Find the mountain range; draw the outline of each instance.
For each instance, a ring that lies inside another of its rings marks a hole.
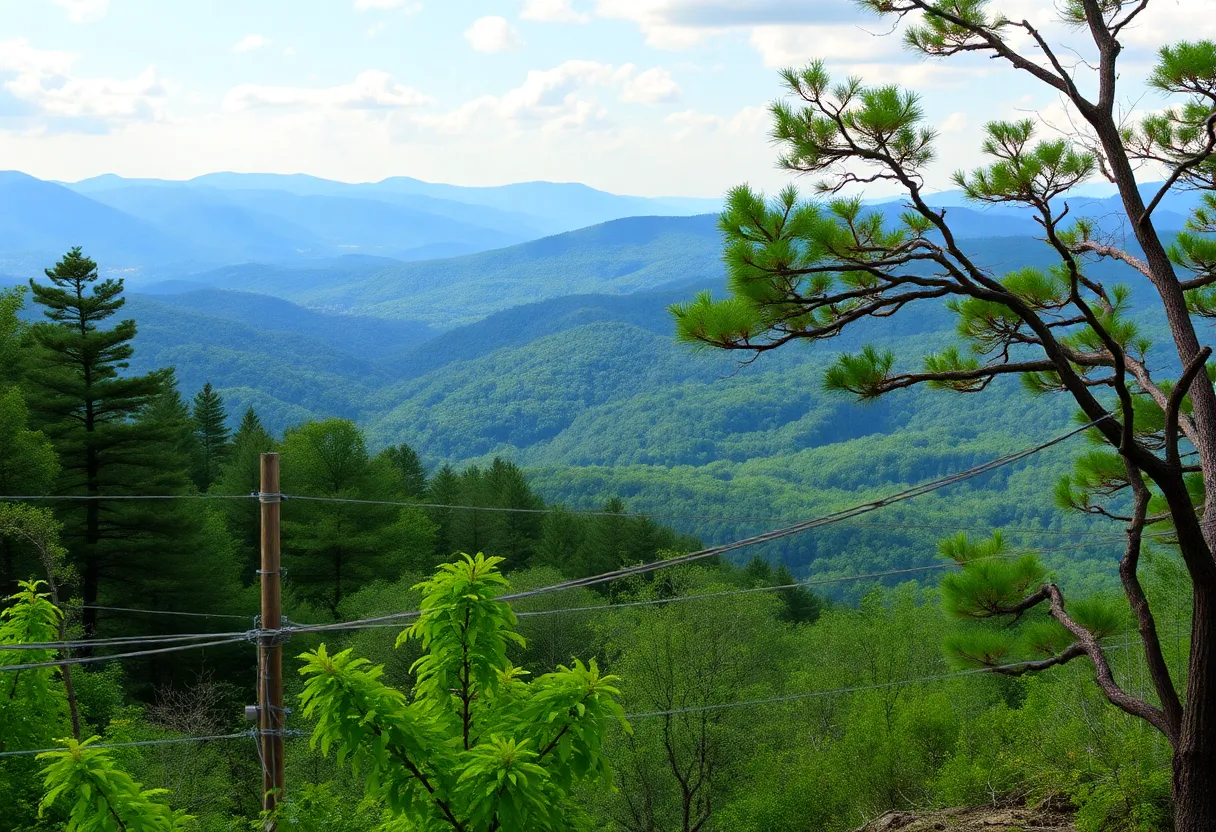
[[[276,252],[308,239],[346,239],[340,233],[390,233],[396,212],[424,210],[433,225],[458,222],[499,234],[489,250],[410,262],[368,249],[346,251],[328,243],[277,261],[235,258],[216,266],[131,266],[126,313],[139,323],[133,372],[171,365],[188,397],[208,381],[223,394],[233,420],[252,405],[270,429],[281,431],[306,419],[348,417],[363,425],[373,448],[408,441],[431,466],[483,462],[501,453],[527,466],[534,483],[549,499],[578,507],[597,507],[607,496],[622,496],[631,508],[724,518],[709,522],[671,521],[707,540],[722,540],[772,525],[769,521],[826,511],[986,460],[1069,425],[1070,406],[1059,399],[1033,399],[1011,384],[994,384],[983,396],[906,390],[867,407],[821,393],[823,368],[840,352],[866,343],[892,349],[907,362],[952,340],[952,316],[941,304],[923,304],[916,314],[865,323],[835,341],[766,355],[741,367],[735,355],[695,351],[674,341],[667,307],[702,290],[723,291],[721,241],[714,215],[630,216],[541,236],[558,203],[528,202],[541,186],[507,189],[452,189],[408,180],[353,186],[305,177],[213,175],[186,183],[102,178],[64,185],[0,174],[0,207],[14,224],[54,223],[84,236],[77,240],[99,256],[126,251],[172,251],[183,238],[204,249],[210,236],[245,252]],[[1066,471],[1070,452],[1063,448],[955,489],[966,498],[923,497],[921,505],[884,514],[884,522],[914,525],[921,510],[940,514],[956,526],[1081,530],[1062,519],[1041,487]],[[846,574],[863,561],[868,569],[924,563],[935,547],[933,530],[842,527],[789,542],[770,553],[805,571]],[[997,270],[1049,263],[1051,255],[1029,216],[954,204],[958,196],[937,194],[964,246],[982,264]],[[592,192],[582,211],[628,210],[632,199]],[[1144,287],[1132,269],[1104,262],[1093,277]],[[0,247],[57,239],[47,232],[26,237],[9,227]],[[1107,556],[1100,547],[1066,568],[1084,570]],[[646,203],[654,210],[699,210],[697,203]],[[550,192],[575,200],[591,189],[558,187]],[[327,212],[344,216],[346,232],[326,225]],[[872,206],[890,217],[901,211],[898,202]],[[74,205],[73,226],[55,208]],[[33,271],[4,266],[12,281]],[[5,194],[25,195],[24,212]],[[381,187],[383,199],[358,194]],[[1104,196],[1085,196],[1102,211]],[[512,234],[535,237],[508,245]],[[1145,316],[1148,334],[1160,324]]]
[[[524,183],[492,188],[463,188],[398,177],[375,183],[350,184],[301,175],[215,173],[184,181],[124,178],[109,174],[73,183],[43,181],[16,171],[0,172],[0,271],[20,275],[37,273],[71,246],[81,245],[110,272],[161,280],[234,263],[317,263],[353,253],[405,261],[454,256],[508,246],[596,223],[636,215],[687,215],[717,210],[718,200],[654,199],[614,195],[574,183]]]

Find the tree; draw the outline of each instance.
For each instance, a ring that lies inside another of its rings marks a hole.
[[[1033,121],[987,124],[982,148],[993,164],[954,179],[975,202],[1017,205],[1034,213],[1053,261],[1052,267],[995,274],[964,253],[945,214],[926,203],[923,178],[935,141],[914,93],[852,79],[834,83],[822,61],[781,75],[796,104],[781,101],[770,107],[783,168],[825,177],[816,187],[827,203],[803,202],[792,186],[770,201],[745,186],[732,190],[721,220],[731,296],[719,301],[706,294],[672,308],[681,337],[693,343],[759,353],[793,342],[830,339],[865,319],[880,319],[944,300],[956,316],[963,344],[924,357],[922,368],[897,366],[896,356],[871,348],[841,357],[826,375],[826,387],[870,399],[920,383],[965,393],[981,391],[1003,375],[1018,376],[1034,392],[1068,394],[1078,406],[1091,436],[1107,449],[1085,456],[1060,494],[1071,506],[1125,522],[1129,541],[1119,571],[1154,684],[1151,700],[1131,696],[1113,679],[1103,641],[1109,619],[1065,594],[1034,561],[972,560],[963,548],[957,612],[970,617],[1015,619],[1041,607],[1068,637],[1036,644],[1061,648],[1016,672],[1040,670],[1086,656],[1109,703],[1159,729],[1173,747],[1173,795],[1179,832],[1216,828],[1216,404],[1216,390],[1204,368],[1212,349],[1200,346],[1194,318],[1212,315],[1216,254],[1216,44],[1207,41],[1162,48],[1149,82],[1172,106],[1135,124],[1124,125],[1115,111],[1122,33],[1149,5],[1118,0],[1070,0],[1060,6],[1064,21],[1090,36],[1094,54],[1069,70],[1031,21],[1015,22],[990,9],[985,0],[863,0],[866,8],[907,22],[906,42],[931,58],[976,53],[998,59],[1061,94],[1079,123],[1079,135],[1036,142]],[[1138,576],[1142,537],[1148,525],[1168,526],[1191,580],[1194,609],[1184,697],[1164,659],[1153,612]],[[1167,324],[1182,375],[1170,384],[1145,362],[1148,341],[1128,317],[1129,287],[1103,285],[1090,274],[1094,262],[1117,260],[1148,281]],[[1116,186],[1132,236],[1144,257],[1100,237],[1092,221],[1066,223],[1068,190],[1099,172]],[[1172,246],[1154,224],[1154,211],[1171,190],[1184,186],[1203,190],[1203,206]],[[893,223],[839,191],[868,181],[898,185],[906,195],[906,211]],[[1157,164],[1169,174],[1146,202],[1133,174],[1137,163]],[[982,665],[997,666],[1013,657],[1008,641],[966,653]],[[1035,58],[1017,52],[1014,36],[1027,36],[1037,45]],[[1098,97],[1087,96],[1078,77],[1092,70]],[[1127,511],[1102,500],[1103,495],[1130,500]]]
[[[38,759],[47,761],[44,770],[44,785],[46,793],[41,806],[44,811],[60,802],[65,796],[72,799],[64,828],[68,832],[178,832],[192,827],[192,818],[181,810],[175,811],[160,798],[169,791],[165,789],[145,789],[111,759],[105,750],[89,747],[98,737],[86,741],[66,740],[64,750],[48,752],[38,755]]]
[[[144,375],[121,375],[133,353],[134,320],[123,320],[108,330],[100,326],[124,306],[122,279],[99,280],[96,263],[74,248],[46,273],[50,286],[30,281],[33,296],[49,320],[30,327],[34,345],[25,374],[29,405],[38,426],[51,438],[62,464],[57,493],[89,498],[64,504],[59,511],[69,552],[80,571],[84,604],[96,605],[105,578],[123,564],[126,540],[137,533],[128,512],[104,498],[140,492],[146,473],[159,465],[158,448],[147,424],[137,418],[166,387],[167,374],[159,371]],[[87,635],[96,630],[97,611],[86,606],[82,616]]]
[[[319,500],[287,502],[284,513],[284,563],[291,575],[291,586],[302,597],[327,608],[335,617],[342,598],[374,579],[392,577],[399,571],[429,560],[433,545],[433,527],[421,510],[390,504],[404,496],[397,488],[400,481],[388,461],[369,457],[362,432],[349,420],[332,419],[305,424],[287,431],[282,442],[282,489],[288,494]]]
[[[407,444],[402,444],[384,449],[381,453],[399,474],[401,478],[406,496],[415,499],[421,499],[425,496],[428,486],[426,469],[416,451]]]
[[[509,588],[496,566],[502,559],[478,555],[441,565],[434,578],[418,585],[424,595],[422,616],[397,641],[419,640],[424,653],[414,665],[417,680],[412,700],[379,680],[383,670],[345,651],[331,656],[324,645],[302,655],[305,685],[301,700],[306,718],[316,719],[311,742],[366,771],[367,796],[382,800],[391,816],[410,828],[464,832],[570,829],[577,810],[570,796],[575,786],[608,784],[611,774],[602,749],[606,732],[613,723],[627,728],[614,676],[601,676],[595,662],[573,664],[528,683],[507,658],[508,647],[523,640],[513,629],[517,619],[508,604],[495,599]]]
[[[228,454],[211,489],[213,493],[236,496],[253,494],[260,490],[260,454],[274,451],[276,447],[275,439],[265,429],[253,408],[248,408],[231,442]],[[236,500],[221,500],[220,510],[230,533],[236,538],[240,553],[242,578],[246,583],[254,582],[260,562],[260,505],[252,499],[247,502]]]
[[[197,450],[193,475],[194,482],[200,491],[207,491],[218,476],[222,465],[228,454],[230,432],[226,424],[227,418],[222,399],[208,381],[193,400],[191,416],[193,424],[193,433],[197,441]]]

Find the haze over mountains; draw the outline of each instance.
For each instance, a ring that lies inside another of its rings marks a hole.
[[[351,254],[413,260],[449,256],[498,248],[609,220],[636,215],[686,215],[717,211],[717,200],[675,199],[670,200],[617,196],[576,184],[536,182],[492,188],[461,188],[398,177],[375,183],[350,184],[301,175],[216,173],[185,181],[134,179],[105,175],[75,183],[48,182],[14,171],[0,172],[0,271],[20,274],[39,267],[71,245],[83,245],[111,270],[121,270],[136,277],[180,275],[207,268],[243,262],[315,262]]]
[[[408,441],[431,464],[472,462],[502,453],[525,465],[545,496],[588,508],[613,493],[642,510],[800,515],[958,469],[1025,444],[1027,423],[1049,432],[1068,424],[1069,408],[1056,400],[1031,399],[1010,383],[973,398],[910,389],[868,408],[821,393],[822,372],[833,355],[871,341],[910,360],[952,339],[952,317],[939,305],[860,328],[836,342],[775,353],[741,369],[734,354],[695,353],[674,341],[667,306],[725,282],[714,201],[623,197],[569,184],[529,183],[498,188],[461,188],[402,178],[353,185],[303,176],[212,174],[182,183],[103,176],[64,185],[9,172],[0,176],[0,257],[10,282],[38,273],[74,244],[127,281],[129,313],[139,325],[134,371],[172,365],[187,396],[209,381],[221,391],[234,418],[251,405],[276,432],[309,419],[344,417],[361,422],[375,446]],[[997,271],[1052,262],[1032,217],[1013,209],[967,205],[956,191],[933,195],[973,257]],[[931,541],[914,534],[843,529],[782,551],[788,563],[847,572],[846,548],[878,564],[914,561]],[[1050,504],[1012,506],[999,495],[1014,482],[1057,475],[1065,456],[1044,455],[1029,467],[977,482],[964,522],[985,526],[1058,524]],[[1099,191],[1076,195],[1069,206],[1116,236],[1112,199]],[[1191,203],[1185,195],[1162,206],[1158,225],[1180,228]],[[1101,281],[1138,283],[1138,274],[1118,264],[1101,264],[1093,272]],[[697,526],[710,539],[740,534],[737,525]],[[873,201],[870,207],[893,219],[904,209],[899,202]],[[853,462],[862,447],[870,463],[861,471]]]

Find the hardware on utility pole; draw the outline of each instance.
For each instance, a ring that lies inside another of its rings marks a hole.
[[[275,634],[263,634],[259,639],[258,663],[258,713],[260,753],[263,771],[263,808],[270,812],[282,799],[284,784],[283,758],[284,720],[282,677],[282,641],[277,632],[281,626],[280,524],[281,508],[279,457],[278,453],[262,453],[260,460],[261,566],[259,571],[261,591],[261,629]],[[274,826],[272,821],[267,828],[273,832]]]

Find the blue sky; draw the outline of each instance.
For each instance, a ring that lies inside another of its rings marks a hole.
[[[210,0],[0,0],[0,166],[67,181],[107,172],[181,179],[216,170],[302,172],[355,182],[399,175],[460,184],[494,184],[535,179],[582,182],[621,194],[715,196],[743,180],[772,190],[789,180],[774,167],[764,106],[779,93],[775,68],[822,56],[836,72],[857,73],[876,83],[902,82],[923,91],[926,114],[943,130],[931,183],[943,186],[951,169],[979,163],[977,131],[986,120],[1038,113],[1057,129],[1070,129],[1068,115],[1056,96],[990,60],[970,58],[930,63],[901,49],[889,23],[861,16],[849,0]],[[1128,34],[1123,70],[1128,81],[1145,75],[1155,48],[1179,35],[1216,37],[1212,0],[1154,0],[1139,26]],[[1085,55],[1079,36],[1052,25],[1051,0],[1007,0],[993,5],[1014,19],[1029,18]],[[1132,113],[1163,104],[1132,83],[1122,103]]]

